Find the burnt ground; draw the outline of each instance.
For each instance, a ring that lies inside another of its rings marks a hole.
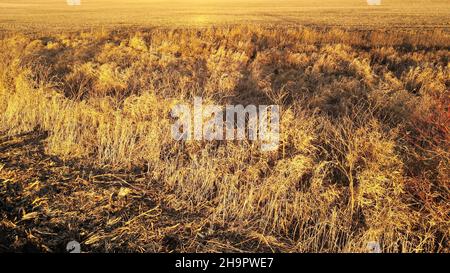
[[[114,171],[89,165],[82,161],[65,161],[57,157],[46,154],[45,149],[46,133],[36,131],[10,137],[0,137],[0,252],[65,252],[67,243],[73,240],[80,242],[82,251],[87,252],[177,252],[242,251],[246,249],[254,251],[265,251],[264,247],[250,239],[230,231],[213,232],[206,214],[187,212],[173,194],[164,190],[164,186],[157,181],[153,181],[145,171]],[[243,246],[242,241],[247,241]]]

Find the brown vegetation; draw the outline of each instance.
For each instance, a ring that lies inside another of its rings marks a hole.
[[[367,241],[379,241],[386,252],[450,252],[449,140],[450,34],[443,30],[350,31],[341,29],[242,27],[204,28],[202,29],[148,30],[137,32],[67,32],[44,37],[36,35],[8,34],[0,42],[0,232],[0,249],[60,251],[70,239],[80,240],[83,250],[98,251],[248,251],[319,252],[366,251]],[[218,104],[280,104],[282,108],[280,149],[276,152],[264,153],[253,142],[175,142],[170,136],[169,109],[178,102],[191,102],[195,94]]]

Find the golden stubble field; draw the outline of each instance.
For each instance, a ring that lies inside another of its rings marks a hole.
[[[0,0],[0,26],[7,29],[36,30],[54,30],[61,29],[68,30],[80,28],[101,27],[112,29],[119,27],[152,27],[156,26],[173,27],[184,27],[257,23],[270,24],[297,24],[367,28],[425,27],[430,28],[447,27],[450,22],[450,13],[447,0],[412,0],[408,1],[398,0],[383,0],[382,6],[368,6],[366,0],[283,0],[279,1],[265,0],[149,0],[132,0],[128,1],[114,0],[81,0],[81,6],[68,6],[65,0],[46,0],[42,1],[34,0]]]
[[[246,1],[244,6],[237,1],[184,1],[165,3],[153,1],[130,1],[125,4],[114,1],[83,1],[81,6],[69,7],[62,1],[0,1],[0,29],[4,31],[0,43],[0,251],[64,251],[68,241],[79,241],[83,251],[112,252],[366,252],[368,242],[379,242],[383,252],[449,252],[450,223],[449,146],[450,36],[446,1],[410,1],[408,5],[395,1],[384,1],[382,6],[368,7],[364,1],[299,1]],[[213,104],[276,104],[281,106],[280,145],[277,151],[263,153],[253,141],[174,141],[170,134],[170,109],[178,103],[191,103],[195,95]]]

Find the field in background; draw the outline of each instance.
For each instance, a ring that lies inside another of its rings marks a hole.
[[[450,96],[450,45],[448,1],[384,1],[381,7],[368,7],[365,1],[277,1],[276,6],[267,0],[242,1],[172,1],[163,5],[156,1],[83,1],[80,7],[69,7],[62,1],[0,1],[0,93],[0,251],[64,251],[68,241],[79,241],[83,251],[110,252],[249,252],[366,252],[368,242],[379,241],[383,252],[450,252]],[[194,95],[214,104],[281,104],[281,132],[279,150],[267,153],[261,152],[257,143],[245,141],[176,142],[170,136],[170,108],[178,103],[191,103]]]
[[[368,6],[365,0],[285,0],[281,1],[265,0],[248,0],[244,1],[236,0],[135,0],[126,1],[112,0],[81,0],[81,6],[68,6],[65,0],[0,0],[0,28],[12,30],[38,31],[49,30],[71,30],[79,28],[103,27],[107,29],[113,29],[119,27],[152,27],[156,26],[173,27],[212,26],[231,24],[253,23],[260,24],[293,24],[354,27],[361,28],[376,28],[383,27],[394,28],[401,27],[425,28],[448,27],[450,20],[450,11],[447,0],[412,0],[408,1],[400,0],[383,0],[382,6]]]

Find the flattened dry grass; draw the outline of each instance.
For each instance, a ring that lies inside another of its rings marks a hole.
[[[105,32],[63,33],[45,37],[18,34],[1,40],[0,108],[1,156],[0,176],[2,203],[1,233],[6,235],[0,245],[6,250],[28,250],[61,251],[69,238],[80,240],[87,251],[203,251],[364,252],[369,241],[379,241],[384,252],[447,252],[450,227],[449,170],[449,57],[450,37],[447,31],[348,31],[340,29],[272,28],[254,26],[198,29],[152,30],[133,33]],[[190,103],[196,94],[216,104],[280,104],[282,108],[280,146],[277,152],[263,153],[254,142],[175,142],[170,136],[169,109],[178,102]]]

